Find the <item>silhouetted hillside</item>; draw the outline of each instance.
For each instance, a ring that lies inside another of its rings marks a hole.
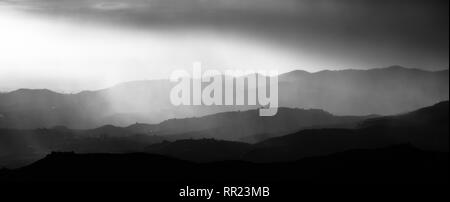
[[[34,90],[22,89],[7,93],[0,93],[0,128],[13,128],[30,129],[62,125],[72,128],[78,128],[82,129],[99,127],[105,125],[126,126],[137,122],[144,123],[156,123],[173,118],[198,117],[222,112],[254,109],[258,106],[173,106],[169,99],[169,92],[176,83],[171,83],[166,80],[155,80],[151,81],[137,81],[120,84],[107,89],[81,92],[76,94],[61,94],[46,90]],[[448,70],[444,71],[432,72],[395,66],[394,67],[366,70],[323,71],[312,73],[301,71],[294,71],[279,76],[279,102],[281,107],[322,109],[334,114],[345,115],[361,115],[374,114],[387,115],[401,113],[430,105],[440,101],[449,99],[449,87]]]
[[[143,151],[144,148],[150,144],[162,142],[165,138],[157,136],[142,134],[135,134],[127,132],[123,134],[119,132],[125,129],[114,130],[117,128],[111,126],[107,126],[93,130],[73,130],[62,127],[58,127],[50,129],[23,130],[11,129],[0,129],[0,167],[15,167],[27,165],[43,157],[51,151],[75,151],[79,153],[118,153]],[[112,134],[108,133],[112,131]]]
[[[302,157],[324,155],[346,150],[366,148],[378,148],[396,144],[411,144],[416,147],[426,150],[443,151],[448,152],[449,148],[448,101],[445,101],[432,106],[401,115],[370,119],[366,121],[357,129],[319,129],[303,130],[296,133],[280,137],[272,138],[254,145],[253,150],[245,154],[243,158],[248,160],[269,162],[295,160]]]
[[[234,141],[242,141],[252,143],[258,142],[271,137],[279,136],[297,131],[302,129],[313,128],[355,128],[360,121],[376,116],[336,116],[322,110],[314,109],[301,109],[279,108],[278,113],[274,116],[263,117],[259,115],[258,110],[252,110],[237,112],[226,112],[197,118],[175,119],[170,119],[150,128],[155,132],[152,134],[165,135],[173,139],[197,138],[211,138]],[[263,137],[259,134],[265,134]]]
[[[422,151],[408,145],[399,145],[380,149],[364,150],[354,150],[321,157],[309,158],[294,162],[272,163],[256,163],[233,161],[227,161],[212,163],[193,163],[157,155],[137,153],[123,154],[91,154],[53,153],[31,165],[20,169],[12,170],[1,170],[0,175],[0,181],[127,181],[144,181],[152,185],[152,183],[171,182],[187,182],[191,183],[200,182],[228,182],[237,183],[241,182],[248,183],[263,182],[267,185],[274,182],[293,181],[297,183],[427,183],[448,183],[448,153]]]
[[[448,136],[448,101],[401,115],[370,119],[363,122],[357,129],[336,129],[332,128],[326,129],[311,129],[301,130],[295,133],[279,137],[271,138],[256,144],[243,147],[238,147],[235,143],[223,141],[201,140],[178,141],[171,143],[165,143],[161,145],[153,145],[148,147],[146,151],[153,153],[163,154],[187,160],[201,161],[205,160],[205,156],[220,156],[219,153],[228,151],[230,146],[235,146],[234,152],[228,155],[237,157],[236,160],[243,160],[259,162],[292,161],[307,157],[328,155],[333,153],[356,149],[364,149],[379,148],[399,144],[411,144],[416,147],[426,150],[440,151],[444,151],[448,152],[449,145]],[[204,148],[211,148],[211,154],[203,154],[208,150]]]

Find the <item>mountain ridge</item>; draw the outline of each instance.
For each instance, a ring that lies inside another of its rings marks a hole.
[[[306,129],[289,134],[270,138],[254,144],[246,145],[239,149],[241,153],[233,154],[235,160],[242,160],[256,162],[264,162],[295,161],[305,157],[322,156],[349,150],[362,149],[374,149],[396,145],[407,144],[419,149],[429,151],[449,152],[449,146],[448,109],[449,101],[444,101],[431,106],[400,115],[372,118],[362,121],[371,123],[369,124],[365,123],[354,129],[336,128],[328,128]],[[193,161],[203,161],[212,155],[218,155],[223,151],[213,149],[208,152],[203,151],[204,146],[199,147],[193,145],[207,145],[213,140],[203,139],[191,140],[168,142],[161,144],[150,145],[146,151],[152,153],[160,154]],[[233,142],[224,142],[223,146],[231,144]],[[216,140],[212,145],[219,144]],[[183,148],[189,148],[189,150],[181,149]],[[197,154],[192,156],[188,154]]]
[[[425,70],[417,68],[411,68],[405,67],[398,65],[393,65],[391,66],[383,67],[367,69],[352,69],[354,68],[347,69],[331,70],[309,71],[298,69],[286,72],[279,75],[280,76],[292,74],[318,74],[324,72],[335,72],[356,71],[363,72],[367,71],[386,70],[396,69],[405,70],[410,70],[424,72],[433,73],[437,73],[448,72],[449,70],[448,68],[439,70]],[[0,94],[6,94],[24,91],[30,91],[28,92],[37,91],[35,92],[44,91],[49,91],[52,93],[64,95],[73,95],[90,93],[94,92],[103,91],[115,87],[131,84],[142,83],[146,84],[147,83],[155,82],[168,81],[165,79],[147,79],[143,80],[137,80],[121,82],[108,87],[94,90],[83,90],[79,92],[73,93],[68,93],[55,91],[51,89],[45,88],[34,89],[32,88],[20,88],[15,90],[0,92]]]
[[[175,84],[165,80],[146,81],[144,80],[119,84],[112,87],[95,91],[85,91],[75,94],[61,94],[47,90],[27,90],[23,89],[9,93],[0,93],[0,127],[25,129],[46,128],[61,125],[71,128],[84,129],[98,127],[109,124],[124,127],[137,122],[142,123],[158,123],[168,119],[178,118],[197,117],[223,112],[255,109],[259,106],[244,105],[240,106],[174,106],[170,104],[169,93]],[[279,78],[279,107],[322,109],[335,115],[361,115],[374,114],[385,115],[396,114],[427,106],[439,101],[448,100],[449,82],[447,72],[434,72],[397,67],[366,70],[353,70],[331,71],[304,74],[300,76],[293,72],[282,74]],[[247,88],[244,93],[249,93]],[[393,68],[396,73],[392,73]]]

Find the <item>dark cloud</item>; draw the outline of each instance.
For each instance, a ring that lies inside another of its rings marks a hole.
[[[350,64],[370,66],[381,66],[391,64],[397,64],[422,68],[448,68],[448,63],[449,35],[448,0],[276,0],[119,0],[0,0],[3,4],[14,5],[29,12],[66,19],[92,22],[137,28],[160,29],[205,29],[220,32],[228,32],[251,35],[268,43],[279,44],[295,51],[300,48],[313,52],[322,53],[325,57],[332,56],[360,62],[341,64],[337,66]]]

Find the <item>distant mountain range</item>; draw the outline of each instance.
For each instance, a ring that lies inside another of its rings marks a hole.
[[[169,100],[169,92],[176,83],[171,83],[167,80],[154,80],[152,81],[138,81],[125,83],[106,89],[95,91],[86,91],[75,94],[63,94],[45,90],[20,89],[12,92],[0,94],[0,128],[16,128],[21,129],[50,128],[56,126],[63,126],[80,129],[95,128],[105,125],[126,126],[137,122],[142,123],[158,123],[168,119],[194,117],[203,116],[223,112],[254,109],[258,106],[173,106]],[[279,102],[281,107],[300,108],[308,108],[322,109],[336,115],[368,115],[372,114],[387,115],[401,113],[431,105],[440,101],[449,100],[449,75],[448,70],[433,72],[395,66],[386,68],[361,70],[322,71],[314,73],[302,71],[295,71],[279,75]]]

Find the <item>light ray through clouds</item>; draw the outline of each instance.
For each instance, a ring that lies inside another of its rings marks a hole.
[[[103,88],[121,82],[133,80],[167,78],[172,70],[179,68],[191,69],[192,62],[201,61],[206,68],[225,69],[233,68],[252,69],[277,69],[281,72],[299,69],[316,72],[324,69],[370,68],[396,65],[433,70],[448,68],[448,2],[439,0],[430,1],[414,0],[409,1],[397,0],[372,1],[366,0],[282,0],[278,1],[266,0],[0,0],[0,91],[7,91],[19,88],[46,88],[67,92]]]
[[[5,90],[11,90],[22,87],[45,88],[53,89],[58,85],[60,91],[72,92],[87,89],[103,88],[129,80],[166,78],[172,70],[179,68],[190,69],[192,62],[200,61],[217,68],[225,67],[240,68],[269,68],[280,65],[286,65],[295,63],[286,53],[273,47],[266,47],[262,44],[252,43],[250,39],[244,40],[221,36],[205,31],[193,31],[180,34],[161,31],[139,31],[78,25],[39,20],[17,12],[3,12],[0,20],[1,44],[0,51],[2,58],[0,65],[2,71],[0,85]]]

